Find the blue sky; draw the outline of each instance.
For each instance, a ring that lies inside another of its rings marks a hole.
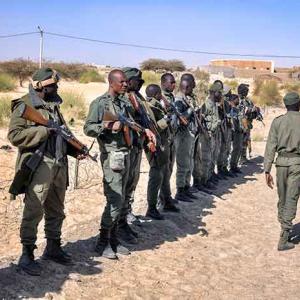
[[[11,0],[0,2],[0,35],[22,32],[35,31],[38,24],[46,31],[81,36],[103,40],[163,47],[223,52],[248,53],[262,53],[284,55],[300,55],[300,40],[299,36],[300,20],[299,16],[300,6],[300,1],[292,0],[254,0],[250,1],[234,0],[203,0],[161,1],[157,0],[129,1],[98,1],[94,0],[86,1],[73,0],[63,1],[54,0],[48,1],[36,1],[32,0],[22,1]],[[105,45],[88,42],[70,40],[45,35],[45,57],[50,60],[95,63],[116,66],[138,66],[142,60],[152,57],[167,59],[182,59],[188,66],[207,65],[210,59],[221,58],[220,56],[178,53]],[[39,36],[26,36],[9,39],[0,39],[0,61],[20,57],[37,59],[39,54]],[[275,66],[287,66],[300,65],[300,59],[275,59]]]

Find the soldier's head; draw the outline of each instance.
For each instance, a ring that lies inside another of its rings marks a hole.
[[[209,95],[210,99],[214,101],[215,102],[221,102],[222,98],[222,90],[220,86],[220,84],[216,83],[214,83],[210,86],[209,91]]]
[[[142,78],[142,72],[138,69],[136,68],[127,67],[122,69],[123,73],[124,72],[127,79],[128,86],[127,90],[129,91],[133,91],[138,92],[141,88],[144,83],[144,81]]]
[[[34,90],[38,93],[40,97],[46,101],[54,99],[57,95],[58,86],[57,84],[60,79],[59,75],[58,74],[54,69],[48,68],[42,68],[38,70],[32,75],[31,84]]]
[[[290,111],[299,111],[300,109],[300,98],[298,93],[294,92],[289,92],[284,96],[283,100],[287,110]]]
[[[238,89],[238,93],[241,97],[245,98],[243,97],[247,97],[249,90],[249,85],[247,84],[243,84],[243,83],[239,85],[237,91]]]
[[[238,106],[240,101],[239,98],[240,97],[236,94],[231,94],[229,97],[229,101],[231,106]]]
[[[189,80],[184,79],[180,81],[180,85],[179,88],[181,92],[185,95],[186,95],[186,96],[191,94],[193,90],[193,85],[191,81]]]
[[[170,73],[166,73],[161,76],[161,85],[162,89],[168,92],[173,92],[175,88],[176,84],[175,77]]]
[[[127,79],[123,71],[118,69],[113,69],[108,75],[109,88],[109,92],[114,95],[124,94],[126,92],[127,88]]]
[[[225,89],[224,88],[223,82],[220,80],[216,80],[212,83],[218,85],[220,89],[221,90]]]
[[[156,100],[160,100],[162,96],[161,89],[159,86],[160,85],[153,84],[151,84],[147,86],[146,90],[146,94],[147,98],[155,98]]]
[[[186,80],[190,81],[192,85],[192,89],[193,89],[197,86],[196,85],[195,79],[193,75],[189,73],[184,73],[181,77],[181,82],[182,80]]]
[[[226,85],[223,87],[223,96],[227,98],[229,98],[232,93],[232,91],[230,87]]]

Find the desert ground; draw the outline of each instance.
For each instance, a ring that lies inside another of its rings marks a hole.
[[[70,162],[71,185],[66,197],[66,217],[63,229],[64,248],[71,253],[74,259],[74,266],[65,267],[52,262],[40,261],[43,267],[43,275],[39,278],[31,277],[17,271],[16,264],[21,250],[18,234],[23,205],[21,197],[11,202],[7,192],[8,186],[14,172],[14,163],[17,153],[15,148],[0,150],[0,299],[7,299],[177,299],[299,299],[300,288],[297,269],[300,265],[300,253],[298,247],[290,251],[282,253],[276,250],[280,229],[276,217],[277,191],[266,188],[262,166],[265,141],[271,121],[275,117],[283,113],[282,109],[269,108],[265,116],[266,127],[255,121],[252,162],[242,168],[243,173],[240,177],[220,182],[216,196],[198,192],[198,199],[191,203],[180,203],[181,214],[166,213],[164,221],[145,222],[134,228],[139,233],[139,244],[131,249],[133,253],[129,256],[120,256],[119,261],[110,261],[98,256],[93,250],[99,228],[99,220],[105,201],[102,186],[102,175],[100,166],[90,161],[80,162],[78,188],[74,190],[74,161]],[[135,196],[134,210],[137,215],[144,215],[146,210],[146,190],[148,174],[148,162],[143,158],[140,182]],[[104,91],[106,86],[102,84],[75,85],[70,83],[62,83],[62,88],[81,89],[89,102]],[[40,224],[37,255],[41,255],[45,244],[43,232],[43,224]],[[7,129],[3,128],[0,132],[0,147],[9,143],[6,137]],[[74,132],[89,145],[93,141],[83,136],[81,127],[75,127]],[[172,188],[175,195],[175,177],[172,176]],[[23,89],[16,93],[21,95],[27,89]],[[92,151],[99,151],[96,144]],[[300,228],[296,224],[295,233]],[[298,215],[295,224],[300,220]]]

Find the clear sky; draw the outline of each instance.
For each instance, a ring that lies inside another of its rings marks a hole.
[[[253,53],[260,53],[284,55],[300,55],[300,20],[299,16],[300,8],[300,0],[194,0],[168,1],[150,0],[109,1],[93,0],[85,1],[81,0],[21,1],[13,0],[7,1],[1,0],[0,5],[0,35],[35,31],[38,24],[46,31],[86,37],[103,40],[163,47],[200,50],[216,52]],[[45,57],[50,60],[95,63],[116,66],[138,66],[141,61],[151,57],[167,59],[181,59],[189,66],[206,65],[210,59],[223,58],[219,56],[197,54],[185,54],[153,50],[139,49],[64,39],[57,37],[45,36]],[[0,61],[20,57],[37,59],[39,54],[39,39],[37,35],[4,39],[0,39]],[[287,66],[300,65],[300,59],[274,59],[276,66]]]

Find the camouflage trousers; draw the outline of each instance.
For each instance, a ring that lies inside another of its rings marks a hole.
[[[202,184],[206,184],[210,177],[210,171],[212,160],[211,142],[209,137],[208,135],[200,134],[197,139],[195,145],[194,167],[193,172],[194,185]]]
[[[252,152],[251,145],[251,131],[252,130],[248,129],[247,130],[243,135],[243,141],[241,155],[241,159],[247,159],[247,148],[249,152],[249,155],[251,155],[251,150]]]
[[[237,168],[238,167],[238,163],[241,156],[243,140],[243,133],[241,132],[232,132],[232,149],[230,161],[230,168],[233,169]]]
[[[38,225],[44,215],[45,223],[44,230],[47,239],[59,239],[61,236],[61,230],[64,218],[65,218],[64,209],[64,202],[68,176],[68,168],[67,163],[62,166],[55,165],[55,160],[45,157],[37,169],[25,194],[23,215],[20,230],[21,243],[27,245],[35,244],[37,237],[37,233]]]
[[[178,131],[175,137],[176,159],[177,170],[176,177],[176,185],[177,189],[185,187],[190,186],[192,171],[193,173],[194,161],[194,157],[195,137],[188,129],[183,131]]]
[[[101,228],[107,229],[111,229],[116,223],[120,218],[126,204],[125,199],[125,191],[126,185],[128,181],[128,177],[130,168],[130,153],[124,151],[124,169],[121,171],[115,171],[111,169],[110,165],[110,161],[111,153],[109,152],[107,153],[101,153],[101,162],[103,173],[103,182],[104,194],[106,198],[106,204],[102,215],[101,222]]]
[[[221,145],[221,131],[219,127],[216,131],[211,134],[211,144],[212,158],[211,162],[210,173],[209,171],[210,177],[215,171],[215,166],[217,165],[220,151]]]
[[[277,190],[279,198],[278,205],[278,219],[281,225],[282,230],[288,230],[292,229],[292,222],[296,215],[297,208],[297,204],[299,197],[300,175],[300,165],[293,165],[288,167],[276,166],[277,176]]]
[[[221,145],[218,160],[217,164],[219,172],[220,171],[228,168],[230,152],[231,151],[232,133],[232,132],[231,128],[227,128],[229,127],[225,128],[221,135]]]

